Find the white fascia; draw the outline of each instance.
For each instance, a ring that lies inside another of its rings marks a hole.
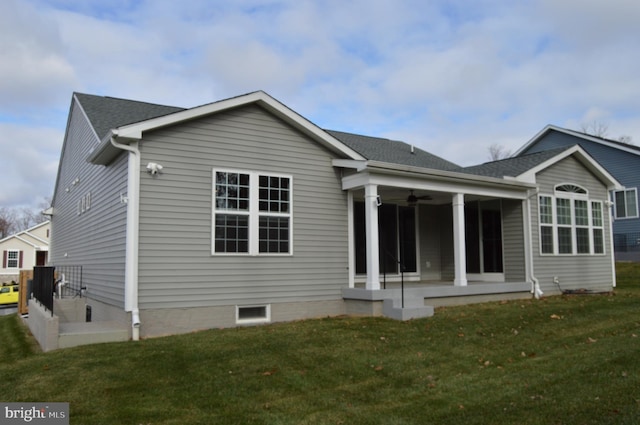
[[[332,166],[340,168],[354,169],[358,172],[362,171],[367,168],[367,160],[361,160],[339,159],[332,159]]]
[[[39,246],[21,237],[16,235],[15,238],[35,248],[39,248],[37,247]]]

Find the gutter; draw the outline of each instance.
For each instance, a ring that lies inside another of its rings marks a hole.
[[[128,163],[127,195],[126,199],[127,207],[126,240],[125,283],[125,311],[131,311],[132,340],[139,341],[139,329],[141,325],[138,303],[138,262],[139,240],[139,202],[140,180],[140,160],[141,156],[136,141],[130,145],[118,143],[116,141],[117,133],[112,132],[110,139],[110,143],[116,148],[129,152]]]
[[[387,175],[398,177],[406,177],[422,179],[428,178],[431,181],[437,182],[452,183],[469,186],[491,188],[498,188],[503,190],[518,191],[522,192],[537,188],[536,184],[512,178],[500,178],[477,175],[455,171],[440,170],[415,166],[368,160],[364,161],[334,159],[331,164],[335,167],[354,169],[356,173],[343,177],[343,189],[349,189],[353,187],[345,186],[345,181],[358,176],[362,171],[368,171],[370,175],[382,176]]]

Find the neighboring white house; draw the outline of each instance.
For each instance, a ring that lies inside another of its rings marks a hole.
[[[31,269],[37,265],[45,265],[48,260],[48,256],[51,222],[45,221],[35,226],[12,235],[0,240],[0,252],[2,252],[2,262],[0,272],[0,282],[9,282],[13,280],[17,282],[20,270],[27,269]]]

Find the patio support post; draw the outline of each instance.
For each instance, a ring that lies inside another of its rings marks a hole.
[[[454,256],[454,265],[455,269],[454,286],[467,286],[467,280],[466,276],[465,227],[464,194],[459,193],[454,195],[452,200],[453,210]]]
[[[378,202],[377,185],[371,184],[365,185],[365,210],[366,240],[366,254],[367,266],[366,289],[371,290],[380,290],[379,267],[379,242],[378,219]]]

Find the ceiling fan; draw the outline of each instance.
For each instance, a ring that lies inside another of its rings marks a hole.
[[[417,196],[414,194],[414,190],[410,190],[410,193],[406,200],[406,201],[409,206],[413,206],[417,205],[418,201],[421,200],[432,200],[433,198],[429,195],[425,195]]]

